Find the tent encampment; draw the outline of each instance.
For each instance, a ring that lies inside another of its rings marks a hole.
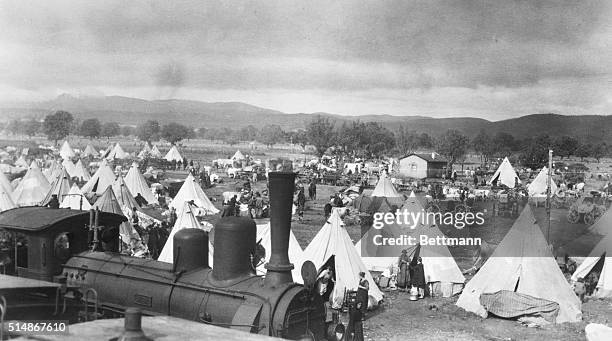
[[[543,167],[534,180],[527,187],[528,193],[530,197],[535,197],[537,198],[546,197],[547,193],[548,183],[548,167]],[[557,186],[552,178],[551,180],[551,195],[554,195],[557,191]]]
[[[12,187],[10,182],[4,173],[5,172],[0,172],[0,189],[4,190],[11,198],[12,200],[12,197],[13,187]]]
[[[59,161],[55,160],[54,159],[51,163],[50,167],[42,170],[42,172],[45,177],[48,181],[50,183],[54,181],[62,172],[64,167],[62,165]]]
[[[137,154],[138,158],[144,158],[150,155],[151,149],[148,143],[145,143],[143,149]]]
[[[114,173],[106,161],[107,160],[102,160],[97,171],[95,173],[90,179],[80,190],[86,195],[94,194],[101,195],[105,191],[108,186],[112,185],[115,179],[115,175]]]
[[[372,228],[367,231],[355,246],[369,270],[383,271],[389,269],[391,273],[395,272],[398,265],[398,258],[403,250],[407,250],[408,256],[412,259],[417,251],[418,242],[410,246],[400,246],[394,247],[387,245],[376,245],[374,237],[378,235],[395,238],[408,236],[413,237],[415,241],[419,241],[422,235],[431,238],[444,237],[444,235],[436,225],[436,222],[423,219],[417,221],[411,221],[407,224],[400,225],[395,222],[391,224],[386,224],[380,229]],[[461,292],[465,279],[447,245],[434,244],[421,245],[418,256],[422,258],[424,272],[427,283],[432,285],[435,296],[449,297]],[[419,200],[416,196],[411,196],[404,203],[400,209],[402,213],[406,211],[408,217],[417,217],[425,211]]]
[[[165,159],[168,161],[170,161],[183,162],[183,158],[179,152],[176,146],[173,145],[169,151],[167,153],[164,158]]]
[[[50,185],[48,181],[42,173],[36,162],[37,161],[32,161],[31,165],[23,178],[13,192],[12,196],[14,203],[18,206],[30,206],[39,205],[50,189]]]
[[[161,252],[157,260],[168,263],[174,263],[173,246],[173,239],[175,234],[182,229],[194,228],[206,230],[200,222],[196,219],[196,214],[189,203],[185,202],[182,207],[177,213],[177,219]],[[212,267],[213,253],[212,245],[209,240],[209,266]]]
[[[381,175],[374,190],[372,192],[366,191],[362,192],[362,194],[353,200],[352,205],[361,212],[373,213],[378,212],[389,212],[394,210],[394,208],[400,208],[404,201],[404,195],[398,192],[387,176]]]
[[[16,167],[29,168],[29,166],[24,156],[22,155],[17,159],[19,160],[15,161],[15,165]]]
[[[60,149],[59,154],[62,158],[62,159],[67,160],[72,158],[76,156],[76,154],[68,142],[69,141],[64,141]]]
[[[313,262],[319,272],[323,270],[326,265],[333,265],[335,272],[335,284],[331,295],[332,299],[332,307],[337,308],[341,307],[344,299],[345,289],[356,290],[358,286],[360,272],[365,272],[369,285],[369,289],[368,293],[370,297],[368,307],[376,306],[383,298],[383,294],[378,287],[356,250],[351,240],[337,209],[333,209],[331,215],[326,222],[304,251],[302,258]]]
[[[69,208],[75,210],[89,210],[91,207],[91,205],[87,199],[81,191],[76,183],[73,184],[68,193],[61,202],[60,208]]]
[[[522,183],[515,171],[507,157],[506,156],[488,183],[491,184],[496,183],[498,186],[503,184],[510,188],[514,188],[517,183]]]
[[[124,180],[128,188],[132,194],[136,197],[139,193],[142,195],[149,205],[157,203],[155,196],[149,187],[143,175],[139,171],[137,163],[133,163],[126,176]]]
[[[506,317],[515,317],[540,311],[556,313],[556,318],[551,319],[559,323],[580,321],[582,317],[580,300],[574,293],[561,271],[549,247],[529,205],[527,205],[504,238],[489,258],[476,274],[466,285],[456,304],[463,309],[473,312],[483,317],[487,316],[488,312],[481,302],[491,295],[502,294],[505,299],[497,300],[491,305],[487,305],[489,309],[494,309],[497,315],[502,311]],[[515,300],[512,295],[516,296]]]
[[[57,195],[58,203],[59,205],[65,198],[65,197],[69,192],[71,188],[70,177],[68,173],[65,169],[62,169],[61,173],[55,178],[51,184],[51,188],[50,189],[41,203],[43,206],[48,204],[51,200],[53,195]]]
[[[182,208],[184,202],[187,202],[193,200],[194,204],[198,207],[197,212],[198,215],[210,215],[219,213],[219,211],[212,203],[206,195],[191,173],[190,173],[176,195],[170,203],[169,207],[174,207],[177,211]]]
[[[106,157],[106,158],[110,160],[115,159],[126,159],[130,157],[129,153],[126,153],[118,142],[114,147]]]

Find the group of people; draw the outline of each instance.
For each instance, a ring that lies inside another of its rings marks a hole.
[[[397,286],[400,291],[410,291],[412,296],[418,294],[418,298],[425,298],[426,283],[422,258],[416,256],[411,259],[406,250],[402,250],[400,257],[399,255],[398,264],[399,272],[397,278]]]

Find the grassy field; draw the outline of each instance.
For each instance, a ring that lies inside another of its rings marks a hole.
[[[384,306],[371,314],[365,324],[366,339],[379,340],[449,340],[584,340],[584,327],[587,322],[612,322],[612,308],[608,301],[590,301],[583,305],[584,322],[535,328],[527,328],[513,321],[494,318],[484,320],[455,306],[456,297],[447,299],[430,298],[416,302],[409,301],[404,293],[388,292]],[[304,154],[299,147],[280,146],[270,149],[260,145],[242,144],[231,146],[212,141],[193,140],[184,142],[181,151],[188,159],[198,161],[205,165],[218,158],[228,158],[238,149],[264,161],[273,158],[283,157],[296,160],[313,158],[312,154]],[[589,234],[585,224],[570,224],[566,219],[567,209],[553,209],[551,215],[551,228],[548,232],[546,212],[542,207],[535,209],[535,214],[545,236],[550,235],[550,240],[557,250],[574,254],[587,254],[602,237]],[[323,207],[332,194],[341,189],[333,186],[318,185],[318,200],[307,201],[303,221],[293,220],[292,229],[303,249],[307,246],[324,224]],[[491,202],[479,203],[476,209],[486,213],[486,222],[482,226],[459,230],[446,226],[440,228],[450,237],[479,237],[491,244],[498,244],[513,224],[515,218],[493,217]],[[138,152],[142,147],[142,143],[124,138],[93,140],[71,138],[70,143],[76,148],[84,148],[88,142],[100,149],[118,141],[127,152]],[[612,160],[606,159],[599,163],[593,161],[583,162],[590,170],[587,174],[586,190],[599,190],[606,182],[596,178],[599,173],[612,173]],[[243,183],[222,175],[222,183],[205,190],[216,206],[221,210],[222,192],[234,191]],[[475,248],[471,247],[450,247],[451,252],[462,270],[472,266]],[[360,225],[347,224],[346,228],[354,243],[361,237],[362,229]],[[12,140],[0,140],[0,145],[13,145],[38,144],[46,141],[42,139],[20,141]],[[265,182],[259,181],[253,185],[256,192],[266,188]],[[212,216],[205,219],[213,223],[220,217]],[[164,153],[170,146],[160,145],[159,149]],[[582,162],[576,159],[568,162]],[[475,165],[471,159],[470,168]]]

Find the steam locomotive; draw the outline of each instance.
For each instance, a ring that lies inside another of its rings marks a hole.
[[[96,304],[99,310],[120,313],[129,307],[136,307],[151,315],[168,315],[218,326],[289,339],[341,340],[344,328],[337,318],[327,310],[323,300],[313,287],[317,272],[312,265],[302,268],[305,285],[299,285],[293,282],[291,271],[293,267],[288,258],[288,248],[295,174],[286,172],[269,173],[269,183],[271,214],[270,218],[272,243],[270,261],[266,266],[267,272],[265,277],[255,275],[251,266],[256,240],[256,227],[253,219],[242,217],[224,217],[215,225],[214,252],[214,269],[209,268],[207,232],[197,229],[187,229],[177,232],[174,237],[174,264],[125,256],[118,253],[118,225],[97,228],[88,238],[93,247],[89,250],[73,254],[54,271],[53,281],[63,283],[68,292],[73,292],[72,296]],[[0,226],[10,229],[8,225],[3,225],[0,213]],[[71,240],[70,246],[80,245]],[[41,252],[39,247],[32,252]]]

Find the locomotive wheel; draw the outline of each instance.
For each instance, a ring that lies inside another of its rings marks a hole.
[[[573,223],[573,224],[578,223],[580,218],[580,214],[578,212],[574,210],[570,210],[567,215],[567,218],[568,222]]]
[[[584,221],[586,225],[592,225],[595,221],[596,220],[593,211],[589,212],[584,215]]]

